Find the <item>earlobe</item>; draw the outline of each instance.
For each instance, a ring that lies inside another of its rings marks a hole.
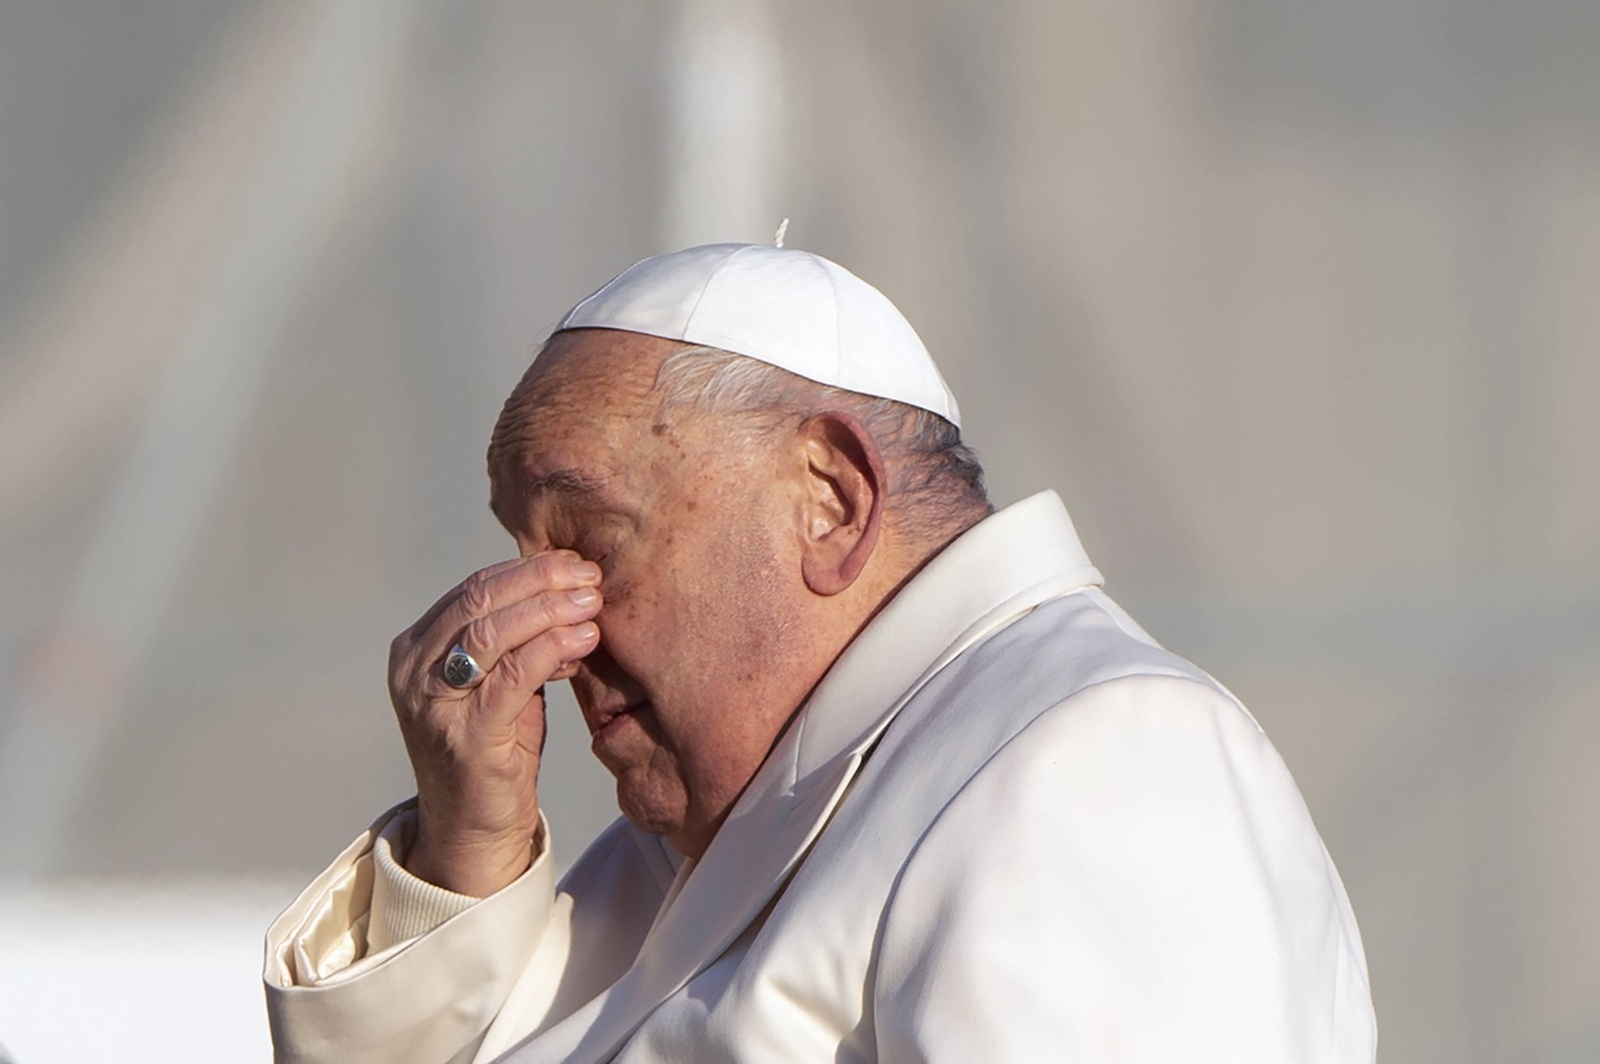
[[[802,566],[805,583],[816,594],[830,596],[846,591],[861,575],[876,548],[884,502],[885,476],[882,455],[875,441],[858,420],[847,414],[834,412],[811,417],[799,428],[805,457],[802,530],[803,534]]]

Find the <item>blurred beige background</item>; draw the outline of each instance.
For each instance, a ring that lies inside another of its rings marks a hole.
[[[266,1060],[257,977],[260,930],[300,884],[410,785],[382,686],[387,641],[460,576],[512,551],[488,514],[481,456],[494,415],[533,347],[567,305],[637,258],[689,242],[766,239],[787,215],[790,243],[837,258],[896,299],[946,370],[1002,505],[1046,486],[1062,492],[1113,593],[1163,642],[1209,669],[1249,704],[1291,765],[1343,875],[1366,938],[1385,1062],[1567,1063],[1600,1059],[1600,341],[1600,5],[1569,0],[1368,0],[1320,5],[1224,0],[1115,3],[687,0],[666,4],[11,0],[0,8],[0,1039],[20,1064],[67,1060]],[[615,811],[569,702],[559,704],[544,792],[568,859]]]

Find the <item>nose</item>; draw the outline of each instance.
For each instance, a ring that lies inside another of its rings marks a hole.
[[[597,616],[596,621],[600,628],[600,639],[593,650],[583,658],[571,663],[573,670],[573,687],[582,702],[584,688],[597,688],[615,686],[611,678],[621,676],[621,671],[608,650],[604,626]]]
[[[581,708],[615,705],[619,699],[630,705],[648,697],[649,693],[641,682],[619,663],[607,643],[605,624],[600,624],[601,638],[595,649],[584,658],[574,663],[575,671],[572,680],[572,688]]]

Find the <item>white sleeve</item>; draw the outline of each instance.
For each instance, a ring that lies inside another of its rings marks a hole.
[[[495,895],[479,900],[428,888],[404,872],[391,852],[384,855],[390,867],[380,873],[377,853],[404,836],[413,802],[387,812],[307,888],[269,928],[265,974],[268,1012],[278,1064],[308,1064],[337,1061],[352,1064],[437,1064],[469,1060],[542,940],[554,905],[553,863],[546,843],[527,872]]]
[[[515,1042],[557,1023],[607,987],[629,966],[672,882],[677,868],[661,842],[619,819],[587,848],[556,890],[549,827],[541,820],[534,863],[517,881],[485,899],[473,899],[428,885],[403,870],[414,802],[387,812],[308,887],[268,930],[265,979],[268,1011],[277,1064],[459,1064],[493,1057]]]
[[[1296,787],[1269,741],[1242,708],[1218,690],[1184,678],[1136,677],[1089,688],[1045,713],[1009,743],[950,801],[912,856],[888,907],[873,994],[880,1061],[898,1062],[1061,1060],[1097,1064],[1160,1064],[1180,1060],[1262,1064],[1371,1064],[1377,1039],[1359,934],[1343,890]]]
[[[367,934],[369,952],[377,953],[391,946],[432,931],[454,916],[464,911],[481,899],[447,890],[411,874],[403,865],[415,837],[415,816],[395,816],[379,833],[373,846],[374,878]],[[535,837],[533,852],[537,858],[547,849],[545,825],[541,817],[540,828]]]

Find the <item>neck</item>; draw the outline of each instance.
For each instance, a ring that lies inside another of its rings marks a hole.
[[[693,816],[678,832],[667,835],[667,841],[687,857],[699,858],[745,787],[835,661],[890,600],[937,554],[991,512],[987,507],[975,507],[931,533],[912,536],[894,526],[886,527],[872,561],[855,584],[841,594],[817,601],[796,654],[789,662],[767,661],[768,681],[775,681],[779,672],[790,672],[789,693],[772,699],[788,709],[768,718],[769,738],[764,746],[748,748],[736,787],[731,787],[698,816]]]

